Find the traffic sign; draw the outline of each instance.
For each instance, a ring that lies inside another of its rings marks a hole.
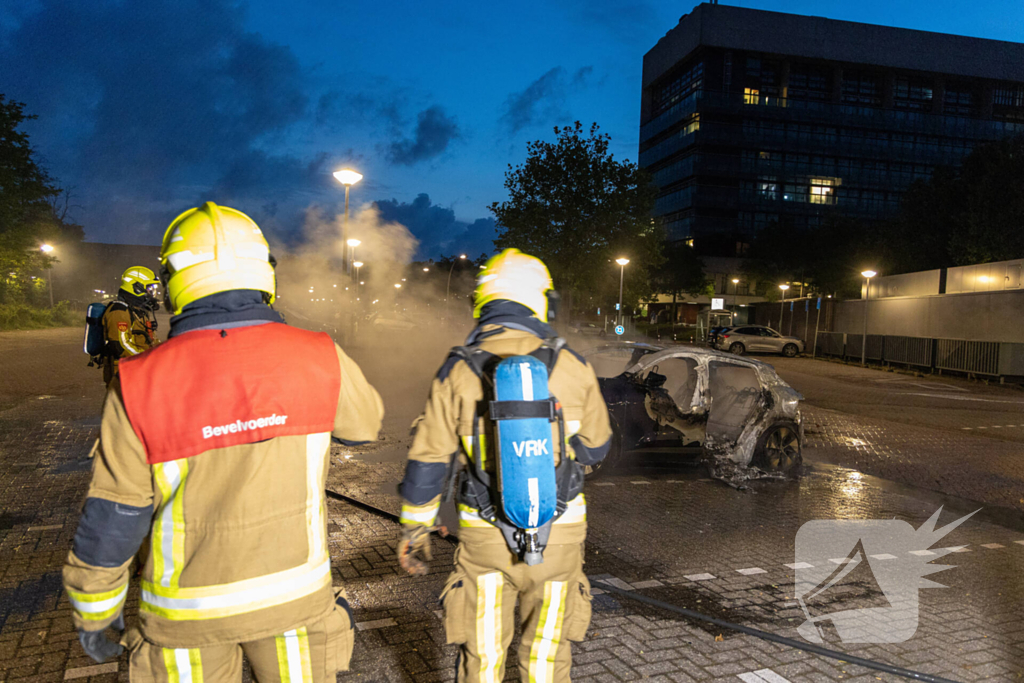
[[[625,330],[624,326],[622,325],[617,325],[614,330],[616,335],[620,336],[624,334]]]

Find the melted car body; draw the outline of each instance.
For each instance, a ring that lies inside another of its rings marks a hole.
[[[705,459],[714,474],[731,482],[764,472],[792,473],[801,463],[802,421],[798,403],[803,397],[780,378],[771,366],[760,361],[699,347],[650,345],[622,342],[595,347],[584,353],[597,374],[615,432],[611,461],[633,452],[642,451],[653,454],[687,454]]]

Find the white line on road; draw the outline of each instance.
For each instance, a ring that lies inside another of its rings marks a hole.
[[[702,574],[687,575],[683,577],[691,581],[699,581],[712,580],[716,578],[714,575],[707,573]]]
[[[64,680],[70,680],[78,678],[89,677],[107,673],[118,673],[118,663],[113,662],[104,664],[65,670],[64,675]]]
[[[806,569],[815,567],[811,564],[806,562],[799,562],[797,563],[787,564],[783,565],[793,570],[802,569]]]
[[[752,568],[737,569],[736,571],[741,574],[746,576],[767,573],[766,570],[759,567],[750,567]]]
[[[989,399],[977,397],[971,397],[956,395],[951,395],[913,392],[907,392],[902,395],[911,396],[917,396],[933,398],[941,398],[953,400],[982,402],[999,403],[1015,404],[1024,406],[1024,401]]]
[[[738,677],[745,683],[790,683],[790,681],[770,669],[763,669],[758,671],[739,674]]]
[[[990,543],[988,544],[982,544],[981,548],[982,547],[990,549],[1000,549],[1005,547],[1006,546],[996,543]]]
[[[915,550],[913,551],[909,551],[910,554],[918,556],[929,556],[937,554],[929,550]]]
[[[355,624],[356,629],[360,631],[368,630],[372,630],[385,627],[398,625],[393,618],[385,618],[381,619],[363,622],[359,622]]]
[[[879,554],[875,555],[870,555],[870,557],[874,559],[885,560],[897,559],[896,556],[889,554]]]

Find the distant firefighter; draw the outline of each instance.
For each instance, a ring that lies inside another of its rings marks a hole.
[[[463,347],[454,348],[434,379],[424,413],[417,421],[404,479],[401,485],[403,534],[398,550],[400,565],[412,574],[425,574],[430,557],[429,530],[435,523],[443,493],[458,480],[459,544],[454,569],[442,593],[447,641],[460,646],[457,681],[500,681],[504,679],[505,655],[514,637],[516,601],[524,628],[518,656],[522,681],[569,681],[572,641],[583,641],[591,618],[591,589],[582,567],[586,529],[586,502],[582,492],[584,467],[598,465],[609,451],[612,434],[607,410],[594,372],[584,359],[564,345],[549,325],[557,299],[547,267],[538,259],[511,248],[492,258],[479,273],[474,312],[478,325]]]
[[[108,305],[103,314],[101,323],[106,343],[102,357],[104,381],[108,385],[116,373],[120,359],[135,356],[160,343],[156,336],[156,322],[153,314],[160,306],[154,294],[159,282],[151,269],[141,266],[134,266],[124,271],[116,300]]]
[[[164,236],[160,260],[165,303],[173,314],[167,341],[147,353],[123,360],[107,394],[91,485],[63,575],[81,645],[98,663],[130,649],[130,680],[182,683],[241,681],[244,654],[257,682],[326,683],[348,668],[354,640],[352,617],[344,590],[333,588],[327,537],[325,486],[332,437],[347,444],[375,440],[382,424],[382,400],[355,363],[327,335],[289,327],[272,307],[276,291],[275,263],[260,227],[242,212],[208,202],[175,218]],[[142,569],[138,628],[130,628],[116,644],[104,634],[109,625],[124,632],[124,608],[133,558],[148,534],[149,555]]]

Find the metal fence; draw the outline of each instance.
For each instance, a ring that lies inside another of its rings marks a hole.
[[[952,371],[997,377],[1024,375],[1024,344],[882,335],[867,335],[866,359],[931,369]],[[862,352],[862,335],[833,332],[822,332],[818,335],[816,353],[821,355],[860,359]]]
[[[1001,375],[999,365],[999,352],[1000,344],[996,342],[973,341],[946,339],[936,339],[935,367],[941,369],[967,372],[976,374],[993,375]]]

